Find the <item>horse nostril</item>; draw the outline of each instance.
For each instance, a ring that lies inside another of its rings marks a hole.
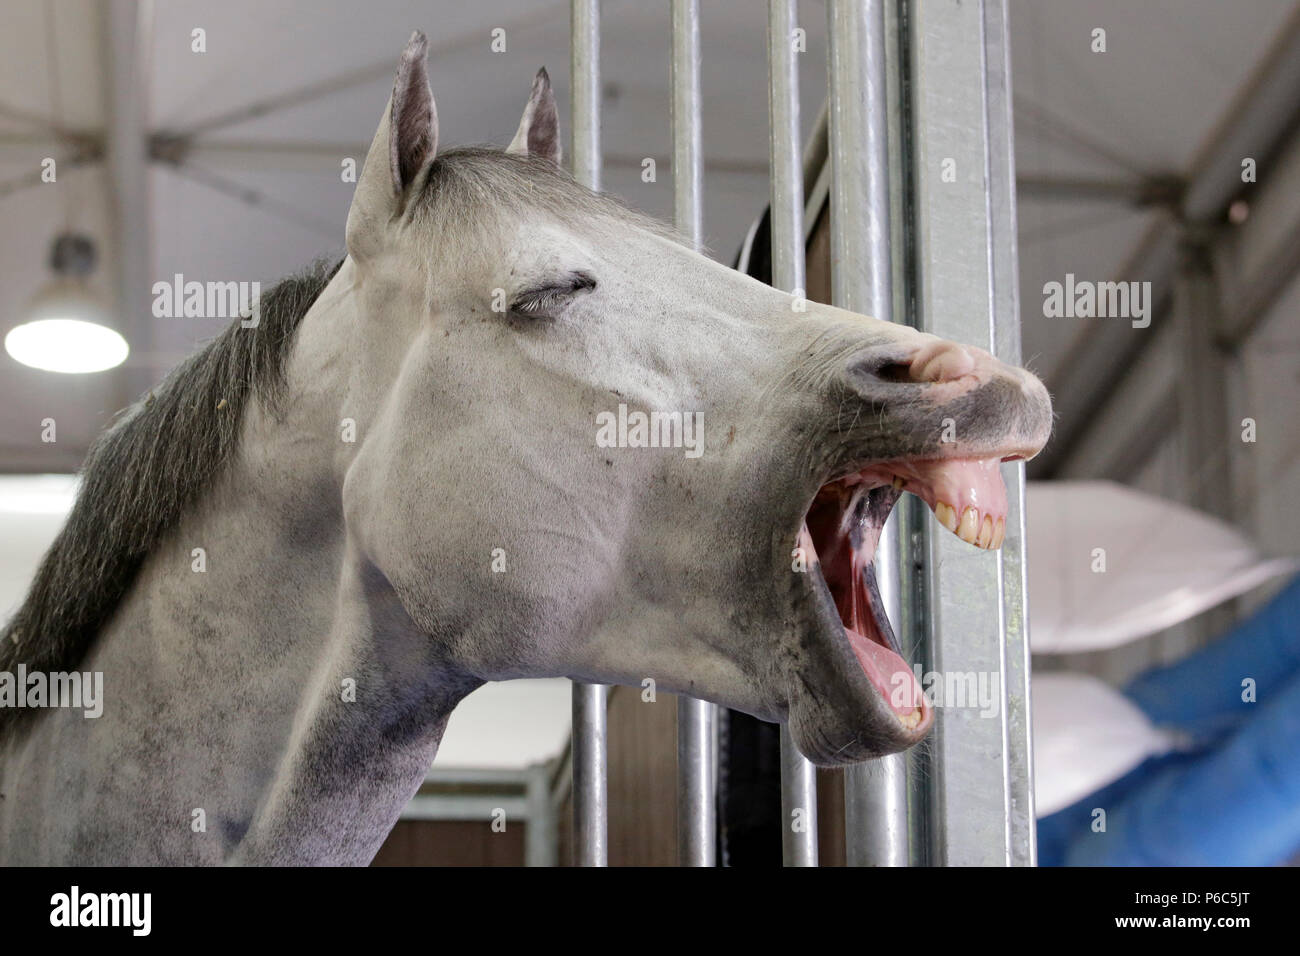
[[[884,364],[875,371],[876,377],[885,381],[900,383],[911,383],[915,381],[912,372],[911,366],[906,363],[893,362]]]
[[[917,384],[913,359],[909,357],[899,357],[897,350],[892,350],[893,355],[881,349],[881,352],[860,356],[850,364],[848,371],[852,377],[865,382],[899,384]]]

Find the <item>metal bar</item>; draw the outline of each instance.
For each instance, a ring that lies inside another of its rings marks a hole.
[[[702,189],[699,16],[698,0],[673,0],[671,7],[671,47],[670,90],[672,142],[672,171],[675,225],[697,250],[702,242]],[[678,800],[677,827],[680,865],[690,866],[715,866],[716,844],[716,706],[683,696],[678,698]]]
[[[890,256],[889,180],[887,121],[888,104],[884,55],[884,0],[829,0],[828,9],[829,152],[832,165],[831,212],[833,262],[842,267],[832,271],[832,295],[836,305],[886,320],[892,320],[892,270]]]
[[[672,138],[672,170],[675,225],[689,240],[694,248],[700,248],[702,237],[702,183],[699,15],[698,0],[672,0],[671,9],[672,38],[670,76],[670,99]]]
[[[451,787],[464,784],[492,784],[503,788],[514,787],[522,791],[530,784],[533,774],[533,768],[481,768],[439,767],[435,765],[428,770],[425,777],[425,785],[435,787]]]
[[[416,794],[402,811],[401,818],[407,820],[490,821],[503,813],[505,826],[527,824],[531,814],[528,800],[524,796],[436,794]]]
[[[573,785],[574,849],[575,865],[603,867],[608,864],[606,703],[607,685],[575,683],[573,690]]]
[[[600,49],[600,0],[571,0],[571,32],[570,65],[572,136],[570,153],[574,179],[594,190],[601,189]]]
[[[525,834],[525,861],[527,866],[542,867],[552,867],[556,865],[557,849],[557,834],[555,806],[551,800],[550,785],[550,766],[544,762],[528,767],[527,803],[528,811]]]
[[[801,867],[817,867],[819,862],[816,767],[798,751],[787,724],[782,724],[780,738],[781,782],[781,799],[783,828],[782,857],[784,866]]]
[[[912,171],[913,293],[922,330],[982,347],[1012,361],[1018,357],[1018,306],[1015,283],[1015,227],[1005,0],[960,4],[914,3],[907,6],[910,167]],[[975,700],[942,699],[930,748],[930,861],[950,865],[1031,864],[1034,858],[1029,742],[1028,660],[1023,583],[1023,467],[1003,467],[1010,506],[1004,549],[996,555],[974,551],[951,535],[931,535],[924,558],[931,659],[947,685],[982,688]]]
[[[888,321],[895,320],[894,309],[891,215],[892,189],[902,188],[897,174],[891,180],[889,122],[890,108],[884,0],[832,0],[828,5],[829,152],[831,161],[832,304]],[[900,754],[848,768],[845,774],[846,862],[850,865],[904,865],[908,864],[906,762]],[[896,519],[891,517],[882,534],[875,558],[875,570],[886,611],[905,646],[913,643],[901,634],[900,563],[904,556]]]
[[[768,47],[769,93],[769,138],[772,279],[777,288],[793,293],[804,288],[805,277],[804,230],[803,218],[804,202],[798,71],[793,39],[797,23],[797,0],[769,0]]]
[[[685,866],[714,866],[716,853],[716,768],[716,705],[681,695],[678,699],[678,792],[677,821],[679,864]]]
[[[1017,201],[1008,12],[1005,0],[984,4],[984,60],[986,107],[988,203],[993,354],[1013,365],[1022,363],[1019,293]],[[1001,551],[1004,668],[1002,681],[1006,711],[1008,836],[1010,862],[1015,865],[1036,864],[1036,817],[1034,809],[1033,767],[1025,541],[1025,464],[1015,463],[1001,466],[1009,498],[1006,535]]]
[[[805,294],[804,197],[797,59],[793,36],[797,25],[797,0],[769,0],[768,45],[769,94],[769,138],[772,282],[775,287],[799,296]],[[816,866],[818,862],[815,767],[796,749],[787,724],[781,727],[781,777],[783,844],[783,860],[786,866]]]
[[[606,866],[608,861],[607,786],[607,685],[575,683],[573,690],[573,723],[572,740],[574,843],[575,864],[581,866]],[[571,32],[570,65],[572,132],[570,155],[575,179],[593,189],[599,190],[601,178],[600,127],[599,0],[571,0]]]

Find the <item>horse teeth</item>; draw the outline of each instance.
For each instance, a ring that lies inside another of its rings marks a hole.
[[[993,537],[992,549],[1000,549],[1004,541],[1005,533],[1005,520],[1000,517],[997,521]]]
[[[907,729],[914,730],[920,723],[924,714],[920,708],[916,708],[909,712],[895,715],[900,723]]]
[[[994,525],[991,516],[986,515],[981,526],[978,538],[977,543],[980,548],[987,549],[991,547],[994,536]]]
[[[962,540],[976,545],[979,525],[979,516],[974,507],[967,507],[963,513],[957,533]]]
[[[893,490],[899,490],[903,488],[905,483],[902,477],[895,475],[893,479],[892,486]]]
[[[938,502],[934,507],[934,513],[940,524],[953,533],[957,533],[958,523],[957,515],[954,507],[944,502]]]

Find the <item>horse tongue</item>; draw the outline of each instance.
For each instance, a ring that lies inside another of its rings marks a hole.
[[[1006,488],[1001,476],[999,459],[950,459],[925,464],[918,469],[920,481],[923,485],[922,495],[933,510],[941,523],[964,540],[986,548],[995,548],[1001,545],[1008,509]]]
[[[851,648],[867,676],[904,726],[915,729],[923,718],[923,696],[915,676],[898,652],[897,640],[881,605],[881,600],[875,580],[871,555],[854,550],[851,561],[851,582],[848,588],[836,594],[837,604]]]

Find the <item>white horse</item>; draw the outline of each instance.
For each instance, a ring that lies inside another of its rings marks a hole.
[[[88,458],[76,507],[0,644],[0,704],[24,667],[25,706],[0,709],[0,858],[9,863],[367,863],[425,776],[452,708],[484,681],[558,676],[679,691],[790,725],[801,751],[824,766],[860,760],[910,747],[933,722],[880,610],[869,565],[881,523],[904,488],[925,498],[945,525],[979,547],[999,546],[1006,506],[996,463],[1035,455],[1050,432],[1050,401],[1038,379],[983,352],[881,321],[794,299],[689,250],[662,227],[578,185],[561,170],[555,100],[543,70],[509,150],[455,149],[441,153],[421,34],[410,41],[354,194],[340,266],[284,282],[266,296],[257,328],[232,327],[107,430]],[[103,675],[103,714],[95,720],[34,693],[72,672]]]

